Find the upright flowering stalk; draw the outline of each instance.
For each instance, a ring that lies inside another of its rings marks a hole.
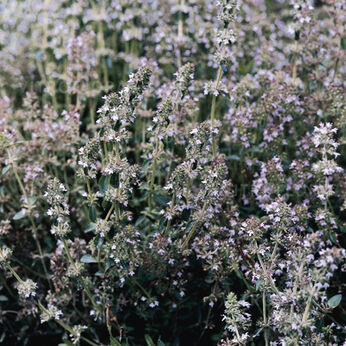
[[[0,248],[0,266],[4,266],[8,268],[13,275],[17,280],[18,282],[17,289],[20,296],[25,299],[27,298],[36,296],[36,294],[37,284],[33,281],[30,279],[23,280],[16,272],[12,267],[10,264],[10,258],[12,254],[12,250],[6,246],[2,246],[2,248]]]
[[[67,58],[66,75],[67,93],[74,95],[75,93],[77,95],[76,104],[78,110],[88,97],[94,97],[98,94],[100,90],[94,90],[93,87],[95,87],[97,81],[98,75],[96,71],[97,62],[97,58],[94,48],[93,50],[94,42],[93,43],[95,34],[93,32],[87,33],[85,32],[80,35],[69,40],[67,44]]]
[[[223,27],[217,31],[217,41],[219,48],[215,57],[216,61],[219,65],[216,81],[213,83],[209,82],[205,88],[205,94],[212,94],[212,100],[211,111],[210,115],[212,139],[212,151],[215,159],[217,155],[216,150],[215,134],[219,133],[215,125],[215,121],[216,99],[220,92],[220,84],[223,72],[227,70],[227,66],[229,63],[229,59],[227,56],[227,50],[228,46],[234,44],[236,41],[236,37],[234,31],[229,27],[231,23],[235,21],[237,12],[239,11],[239,7],[238,0],[221,0],[216,3],[219,8],[219,13],[218,18]]]
[[[100,117],[97,121],[101,126],[101,130],[99,134],[99,138],[104,144],[104,149],[105,161],[103,166],[102,173],[110,183],[105,192],[105,199],[114,205],[117,213],[117,218],[119,221],[119,205],[121,204],[126,206],[128,202],[128,194],[131,190],[131,183],[136,177],[136,173],[137,167],[129,163],[126,157],[121,155],[120,146],[126,143],[130,135],[127,127],[135,121],[135,110],[137,106],[142,99],[144,91],[150,82],[151,72],[148,66],[144,66],[134,74],[131,74],[128,83],[120,92],[111,94],[105,97],[105,103],[98,111]],[[109,154],[110,147],[112,149]]]
[[[43,253],[38,237],[38,233],[36,224],[33,215],[33,209],[36,201],[36,197],[29,197],[25,187],[21,178],[18,171],[16,159],[9,148],[7,151],[8,156],[8,160],[12,167],[16,180],[23,195],[25,204],[25,209],[19,212],[20,217],[27,215],[29,219],[32,226],[33,235],[40,258],[45,275],[48,281],[51,287],[50,279],[46,265],[44,259]]]
[[[232,344],[240,344],[238,345],[246,344],[247,339],[249,338],[249,333],[245,332],[251,324],[251,315],[244,311],[251,306],[249,303],[243,300],[238,300],[235,294],[232,292],[228,294],[225,304],[225,314],[223,318],[226,324],[226,329],[231,332],[234,336],[232,340],[231,339]]]
[[[183,104],[188,91],[192,84],[194,77],[194,67],[191,63],[187,63],[180,68],[175,74],[175,80],[171,94],[173,97],[169,96],[159,105],[154,117],[152,125],[148,128],[149,144],[147,149],[148,153],[147,156],[151,163],[149,171],[150,174],[149,179],[148,207],[149,215],[152,211],[152,195],[154,191],[157,167],[164,155],[168,153],[164,152],[164,147],[177,131],[177,125],[175,121],[174,116],[179,113]]]
[[[29,279],[23,280],[13,268],[10,264],[10,258],[12,254],[12,250],[5,246],[0,247],[0,266],[6,266],[10,271],[16,279],[18,281],[17,288],[19,296],[23,299],[32,299],[36,297],[37,284],[33,280]],[[46,309],[39,301],[36,302],[42,313],[41,316],[41,323],[49,321],[51,319],[53,319],[61,326],[66,330],[70,332],[70,334],[73,339],[78,341],[80,339],[93,346],[97,346],[97,344],[86,338],[81,336],[79,329],[69,327],[67,324],[61,321],[62,311],[57,309],[57,308],[49,303]]]
[[[170,129],[170,122],[169,117],[173,110],[173,106],[171,98],[167,98],[163,103],[159,105],[159,108],[155,115],[153,119],[153,125],[149,127],[148,131],[151,137],[150,140],[150,147],[152,152],[150,156],[152,159],[151,176],[149,180],[149,185],[148,202],[149,214],[152,210],[152,195],[154,187],[157,167],[159,160],[164,153],[163,148],[163,140],[167,138],[167,134],[169,133]]]
[[[335,158],[340,155],[336,150],[339,144],[332,138],[338,130],[330,123],[321,123],[320,125],[315,127],[312,139],[317,151],[321,156],[321,160],[320,160],[313,164],[313,170],[317,175],[317,179],[321,181],[321,183],[318,185],[314,186],[314,191],[316,192],[317,196],[326,207],[327,207],[328,198],[334,194],[333,187],[330,183],[332,174],[343,172],[343,169],[337,165],[336,161],[331,157]],[[324,176],[324,181],[320,180]]]
[[[67,190],[63,184],[56,178],[52,178],[48,184],[45,196],[50,207],[47,213],[54,221],[51,231],[52,234],[62,241],[67,256],[70,263],[69,276],[78,277],[83,287],[93,306],[98,310],[103,310],[95,302],[86,282],[82,275],[83,265],[79,262],[75,262],[71,255],[68,245],[66,241],[66,236],[72,231],[68,220],[69,210],[67,202]]]
[[[99,118],[97,121],[100,127],[99,133],[84,146],[79,151],[79,175],[84,178],[87,184],[90,208],[89,211],[90,220],[95,226],[96,234],[95,241],[100,238],[97,257],[100,265],[102,244],[110,229],[109,221],[115,209],[116,221],[119,223],[122,217],[120,207],[121,205],[127,207],[129,196],[133,188],[133,183],[137,181],[137,174],[138,166],[130,163],[126,156],[121,152],[121,146],[127,143],[130,137],[129,126],[134,123],[136,108],[143,97],[143,94],[149,83],[151,75],[151,71],[148,66],[144,66],[135,73],[131,75],[125,87],[121,90],[110,94],[104,97],[105,101],[104,105],[98,110]],[[97,197],[102,197],[104,203],[110,204],[109,209],[104,219],[97,219]],[[100,191],[94,195],[90,181],[95,180],[99,171],[101,171],[101,177],[99,180]]]
[[[299,44],[300,36],[304,26],[311,25],[312,20],[311,15],[311,11],[313,10],[313,6],[311,5],[312,1],[295,0],[291,0],[291,4],[293,5],[293,13],[295,22],[290,25],[289,30],[294,36],[294,43],[295,41],[293,56],[292,80],[294,85],[296,85],[297,71],[297,67],[299,48]]]

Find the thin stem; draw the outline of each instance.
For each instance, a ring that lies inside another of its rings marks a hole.
[[[102,310],[95,302],[90,291],[84,279],[79,273],[78,276],[84,289],[92,304],[97,310],[102,311]],[[65,251],[69,260],[69,261],[77,273],[78,271],[77,267],[71,255],[65,238],[62,238],[63,246],[64,244]]]
[[[242,344],[241,339],[236,323],[231,324],[233,325],[236,335],[237,339],[240,344]],[[234,319],[233,315],[232,314],[232,319]]]
[[[88,178],[86,178],[86,182],[89,196],[90,200],[91,205],[92,204],[94,200],[93,194],[91,188],[90,183]]]
[[[298,273],[298,276],[296,280],[295,285],[293,289],[293,291],[292,298],[294,299],[296,295],[298,287],[300,277],[301,277],[302,272],[304,265],[304,261],[303,261],[300,266]],[[292,323],[293,314],[294,310],[294,305],[293,302],[290,308],[290,323]]]
[[[280,231],[278,236],[275,242],[274,250],[273,251],[270,259],[271,267],[273,264],[274,258],[275,258],[279,242],[278,240],[281,236],[281,231]]]
[[[115,204],[115,210],[116,218],[117,222],[120,222],[120,206],[118,201],[116,201]]]
[[[120,164],[120,152],[119,143],[117,142],[115,143],[116,157],[116,164]],[[120,222],[120,206],[118,200],[115,203],[115,209],[117,222]],[[119,182],[119,187],[116,188],[116,195],[117,199],[119,198],[120,194],[120,184]]]
[[[7,267],[12,273],[17,280],[18,282],[23,283],[25,282],[19,277],[19,276],[16,272],[11,266],[10,264],[6,262],[6,265]]]
[[[191,230],[185,240],[182,246],[182,250],[184,250],[185,249],[192,238],[193,237],[197,227],[200,221],[201,220],[197,220],[194,224]],[[207,206],[207,199],[203,206],[202,210],[202,214],[203,214]]]
[[[216,100],[217,96],[215,95],[213,95],[212,99],[211,112],[210,116],[211,122],[211,126],[213,130],[215,123],[215,118]],[[223,72],[221,66],[220,66],[218,70],[217,80],[216,83],[215,90],[217,90],[220,82],[221,80],[222,74]],[[212,149],[214,160],[216,157],[216,146],[215,137],[213,133],[212,136]]]
[[[103,222],[102,228],[104,228],[106,224],[106,223],[111,215],[112,212],[114,208],[114,204],[113,203],[106,216],[106,217]],[[101,248],[99,248],[98,251],[97,261],[99,265],[100,270],[101,268],[100,269],[101,255]]]
[[[157,137],[155,139],[155,146],[154,159],[152,168],[151,181],[150,181],[148,201],[149,213],[151,213],[152,209],[152,194],[155,180],[157,163],[157,157],[159,145],[159,141]]]
[[[176,194],[174,191],[172,199],[172,203],[170,207],[170,212],[172,212],[174,208],[176,196]],[[164,235],[167,235],[171,225],[171,219],[169,219],[167,223],[167,225],[166,229],[164,233]]]
[[[45,264],[42,249],[38,239],[38,234],[37,230],[32,214],[31,206],[27,193],[18,173],[14,162],[12,162],[12,168],[17,181],[20,188],[24,196],[28,209],[28,216],[30,221],[32,225],[33,233],[33,237],[35,241],[36,246],[39,253],[40,258],[45,275],[50,287],[51,288],[52,288],[47,268]]]
[[[106,224],[106,223],[111,215],[112,212],[114,208],[114,204],[113,203],[106,216],[106,217],[103,222],[103,228]]]
[[[93,127],[92,131],[94,131],[95,121],[95,115],[96,103],[92,100],[91,99],[89,100],[90,120],[91,126]]]
[[[292,75],[293,82],[294,86],[296,83],[297,67],[297,58],[298,44],[298,40],[295,40],[295,48],[294,59]]]
[[[64,322],[58,319],[54,319],[57,323],[71,334],[76,337],[78,337],[77,333],[69,326]],[[81,336],[80,338],[87,343],[93,346],[98,346],[98,344],[97,344],[85,337]],[[50,312],[39,302],[38,301],[38,305],[42,312],[44,312],[48,315],[50,315]]]
[[[45,275],[42,274],[32,269],[28,266],[23,263],[19,260],[13,256],[12,255],[11,259],[21,265],[22,267],[41,278],[46,279]]]
[[[98,48],[102,51],[104,51],[105,47],[104,36],[103,23],[104,22],[100,21],[98,23],[98,33],[97,40]],[[104,56],[100,56],[100,60],[102,68],[103,76],[104,80],[104,84],[107,90],[109,86],[109,78],[108,69],[106,61],[106,59]]]
[[[301,326],[304,326],[308,318],[310,310],[312,299],[316,291],[316,290],[315,286],[314,286],[308,299],[306,307],[304,311],[303,317],[301,322]]]
[[[106,162],[108,165],[109,161],[109,159],[108,150],[107,143],[108,142],[104,141],[104,146],[105,156]]]
[[[149,293],[147,291],[138,281],[135,277],[132,277],[132,281],[138,286],[147,297],[148,298],[150,299],[151,297]]]
[[[266,304],[266,295],[265,288],[262,293],[262,300],[263,314],[264,326],[264,330],[265,346],[267,346],[269,345],[268,332],[267,321]]]
[[[183,36],[184,27],[183,14],[182,10],[179,11],[178,31],[178,43],[179,45]],[[179,48],[178,63],[178,64],[179,69],[182,65],[182,51],[180,46]],[[181,7],[185,4],[185,0],[181,0],[180,3]]]
[[[346,327],[345,327],[338,322],[331,316],[329,312],[324,309],[313,299],[312,298],[312,302],[319,310],[321,312],[338,326],[339,328],[344,330],[345,331],[346,331]]]
[[[280,300],[282,300],[279,292],[275,285],[275,284],[268,273],[262,260],[261,256],[257,250],[257,256],[261,266],[267,278],[268,279],[271,286],[275,292],[278,296]],[[255,242],[257,249],[258,247],[258,245],[256,241]]]
[[[12,298],[16,298],[15,294],[13,293],[11,289],[8,285],[6,279],[2,274],[0,277],[0,279],[2,284],[6,289]]]

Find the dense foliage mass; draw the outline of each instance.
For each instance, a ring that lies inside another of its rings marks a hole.
[[[345,317],[342,274],[345,267],[345,173],[345,93],[343,75],[345,71],[345,8],[341,0],[304,1],[300,0],[104,0],[1,0],[0,5],[0,240],[0,343],[11,345],[233,345],[342,345],[345,337]]]

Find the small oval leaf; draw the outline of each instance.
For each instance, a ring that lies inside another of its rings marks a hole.
[[[110,183],[114,188],[118,188],[120,184],[120,177],[119,173],[115,173],[111,176],[110,181]]]
[[[2,175],[5,175],[7,172],[11,167],[9,166],[5,166],[2,170]]]
[[[328,305],[330,308],[334,308],[338,306],[340,303],[342,299],[342,294],[337,294],[339,295],[335,295],[328,300]]]
[[[89,217],[92,222],[96,222],[97,215],[97,211],[95,205],[91,205],[89,208]]]
[[[109,182],[109,177],[107,176],[101,176],[100,181],[99,179],[100,192],[104,194],[107,191]]]
[[[83,255],[80,261],[83,263],[97,263],[97,261],[94,257],[89,254],[85,255]]]
[[[22,210],[15,214],[13,218],[13,220],[19,220],[25,217],[27,214],[25,209],[22,209]]]

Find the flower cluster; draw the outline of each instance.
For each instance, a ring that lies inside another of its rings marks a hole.
[[[69,222],[67,218],[70,215],[69,208],[67,201],[68,199],[67,193],[66,195],[67,190],[63,184],[56,178],[49,181],[45,195],[46,199],[50,206],[49,210],[47,212],[48,215],[55,220],[56,220],[56,224],[53,225],[51,229],[51,233],[57,237],[62,238],[66,236],[71,230]]]
[[[44,344],[62,339],[65,344],[155,345],[170,344],[267,345],[340,345],[344,342],[343,313],[345,309],[344,285],[346,185],[345,174],[345,68],[344,7],[341,1],[192,0],[102,1],[1,0],[0,7],[0,261],[1,341],[6,344]]]
[[[6,263],[6,262],[11,256],[13,252],[11,249],[6,246],[2,246],[2,248],[0,250],[0,261],[1,261],[0,263]]]
[[[60,310],[55,306],[49,303],[46,309],[42,311],[41,316],[41,323],[47,322],[52,319],[59,320],[63,314],[61,310]]]
[[[226,324],[226,328],[234,334],[233,343],[244,344],[249,337],[248,333],[243,333],[244,329],[245,331],[250,323],[251,315],[245,311],[250,305],[249,303],[243,300],[238,300],[235,294],[232,292],[227,295],[225,306],[225,312],[224,319]]]
[[[35,297],[36,295],[37,283],[36,283],[30,279],[27,279],[27,280],[19,282],[17,287],[18,293],[22,298],[24,298]]]
[[[126,133],[121,125],[123,126],[134,122],[135,116],[134,112],[137,105],[142,98],[142,94],[148,85],[150,80],[151,72],[149,68],[145,66],[135,73],[130,75],[127,86],[118,93],[112,93],[104,97],[105,101],[104,105],[97,111],[99,114],[99,119],[96,121],[102,126],[102,130],[100,134],[100,139],[107,142],[115,141],[119,143],[122,139],[126,138]]]

